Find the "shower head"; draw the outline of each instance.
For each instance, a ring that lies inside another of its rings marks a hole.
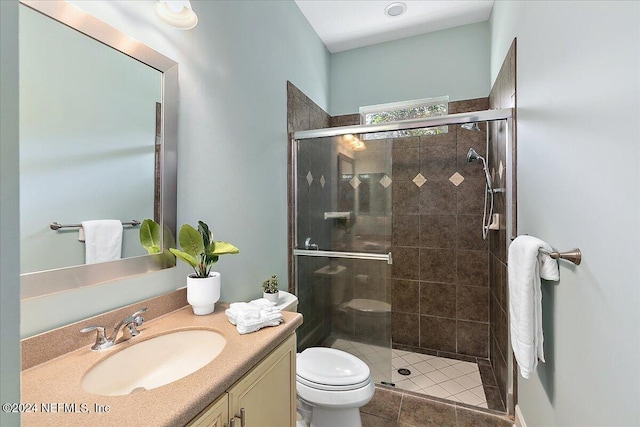
[[[470,123],[466,123],[461,125],[461,128],[472,131],[476,132],[480,132],[481,130],[479,127],[477,122],[474,122]]]
[[[477,153],[473,148],[470,148],[467,154],[466,158],[467,162],[474,162],[480,160],[482,160],[484,163],[484,158]]]
[[[474,162],[481,161],[482,165],[485,175],[486,183],[488,191],[492,192],[493,190],[491,179],[488,168],[486,160],[481,156],[472,148],[470,148],[467,154],[466,158],[467,162]]]

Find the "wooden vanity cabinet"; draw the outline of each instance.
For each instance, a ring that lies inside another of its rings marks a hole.
[[[230,426],[235,414],[234,427],[239,427],[243,425],[247,427],[294,427],[296,422],[296,395],[295,378],[296,338],[295,332],[246,374],[225,393],[217,399],[190,422],[187,426],[194,427],[219,427]],[[240,414],[244,407],[245,423],[241,425]]]
[[[191,421],[186,425],[189,427],[220,427],[229,426],[228,395],[225,393],[206,408]]]

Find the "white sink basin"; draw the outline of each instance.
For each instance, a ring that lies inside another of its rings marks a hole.
[[[107,396],[127,395],[133,392],[148,390],[168,384],[184,377],[205,366],[219,355],[226,344],[226,339],[218,333],[210,330],[197,329],[177,331],[154,337],[131,346],[104,359],[87,372],[82,381],[82,388],[90,393]]]

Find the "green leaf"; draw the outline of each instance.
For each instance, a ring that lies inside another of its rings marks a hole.
[[[180,244],[184,251],[185,252],[193,257],[196,257],[203,253],[204,253],[204,244],[202,236],[195,228],[188,224],[185,224],[180,227],[179,240]]]
[[[233,245],[227,242],[221,241],[217,241],[212,243],[211,250],[207,255],[216,255],[231,254],[235,254],[239,253],[239,249]]]
[[[155,254],[161,252],[161,247],[160,226],[154,221],[150,219],[145,219],[140,226],[139,235],[141,245],[146,249],[149,254]]]
[[[204,256],[207,264],[209,265],[217,262],[219,257],[216,255],[209,254],[205,254]]]
[[[179,249],[169,248],[170,252],[174,254],[177,257],[190,265],[195,269],[198,267],[198,260],[193,256],[185,252],[178,250]]]
[[[205,253],[209,252],[211,243],[213,241],[212,236],[212,234],[207,224],[202,221],[198,221],[198,230],[202,237],[203,238],[204,250]]]

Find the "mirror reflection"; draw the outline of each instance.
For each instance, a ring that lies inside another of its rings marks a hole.
[[[90,220],[114,219],[126,222],[151,218],[159,221],[159,191],[161,141],[162,72],[143,63],[21,4],[20,11],[20,153],[21,274],[85,264],[87,246],[79,227],[66,227],[55,231],[50,228],[50,223],[77,224]],[[125,225],[122,229],[121,258],[146,255],[138,240],[138,226]]]

